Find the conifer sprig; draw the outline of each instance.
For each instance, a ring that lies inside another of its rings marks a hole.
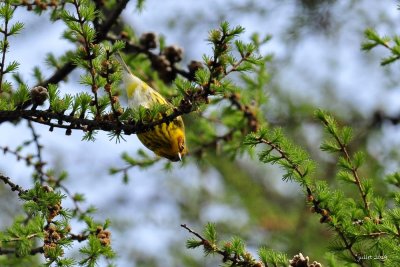
[[[331,137],[321,145],[321,150],[333,153],[339,153],[343,155],[339,159],[339,166],[343,169],[339,174],[339,178],[345,181],[355,184],[357,187],[363,202],[365,215],[371,217],[370,205],[372,194],[371,184],[365,179],[361,179],[358,170],[364,162],[364,156],[362,152],[356,153],[352,158],[349,152],[348,146],[352,138],[352,130],[348,127],[344,127],[340,128],[334,119],[321,110],[316,111],[316,116],[324,125],[326,130]]]
[[[16,7],[13,7],[10,0],[7,0],[0,3],[0,34],[2,38],[0,41],[0,95],[1,97],[3,92],[10,92],[11,86],[9,82],[5,82],[5,75],[14,72],[18,69],[19,63],[15,61],[13,61],[6,65],[6,55],[10,48],[9,39],[12,36],[19,34],[22,30],[24,26],[23,23],[17,21],[13,24],[10,24],[14,14]]]

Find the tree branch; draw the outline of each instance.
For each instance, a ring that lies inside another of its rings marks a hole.
[[[154,128],[154,127],[163,123],[168,123],[177,117],[185,113],[189,113],[190,111],[185,112],[177,110],[171,114],[162,118],[162,119],[145,124],[141,123],[123,123],[113,120],[98,120],[81,118],[52,112],[47,110],[24,110],[4,111],[0,110],[0,121],[11,121],[22,118],[55,128],[69,129],[87,131],[99,130],[108,131],[122,131],[126,134],[135,134],[148,131]],[[58,122],[62,120],[62,125]],[[52,122],[55,119],[57,123]]]
[[[0,255],[13,254],[17,253],[15,249],[3,248],[0,247]],[[40,253],[44,253],[44,251],[43,247],[36,247],[38,248],[34,248],[29,251],[30,256],[31,255],[34,255]]]
[[[114,9],[110,16],[109,14],[107,21],[106,19],[103,24],[101,24],[97,30],[97,37],[94,43],[97,44],[105,40],[107,34],[126,6],[129,0],[121,0]],[[65,79],[76,67],[70,60],[69,62],[65,63],[62,67],[58,69],[46,80],[40,83],[35,86],[41,86],[46,87],[50,84],[56,84]],[[18,108],[25,109],[32,104],[30,99]],[[2,121],[0,118],[0,124]]]
[[[8,177],[1,174],[0,175],[0,180],[2,180],[5,184],[9,185],[12,191],[17,191],[18,193],[18,195],[20,195],[26,192],[28,190],[25,190],[20,186],[12,182],[11,183],[11,178]]]

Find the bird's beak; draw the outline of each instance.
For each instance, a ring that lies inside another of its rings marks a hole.
[[[178,156],[180,161],[182,161],[182,157],[180,152],[178,152]]]

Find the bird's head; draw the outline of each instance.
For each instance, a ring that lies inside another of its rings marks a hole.
[[[177,161],[181,161],[183,157],[187,154],[187,149],[185,141],[185,136],[183,132],[181,133],[177,133],[175,137],[173,139],[171,143],[171,147],[167,150],[165,150],[159,151],[159,155],[164,157],[170,160],[175,162]]]

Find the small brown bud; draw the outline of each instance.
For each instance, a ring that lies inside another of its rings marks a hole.
[[[161,55],[156,57],[152,60],[152,66],[158,71],[170,71],[172,70],[171,66],[171,62],[169,61],[165,55]]]
[[[226,72],[224,67],[220,65],[221,66],[218,66],[215,70],[216,74],[219,75],[227,73]]]
[[[111,92],[111,84],[107,83],[104,87],[105,91],[107,92]]]
[[[111,236],[111,232],[108,230],[104,230],[103,232],[106,237],[109,238]]]
[[[37,6],[42,10],[46,10],[47,8],[47,4],[42,2],[43,3],[41,3]]]
[[[99,239],[103,239],[107,237],[104,233],[104,231],[100,232],[97,236]]]
[[[119,100],[118,96],[112,96],[111,99],[111,103],[114,104],[118,102]]]
[[[310,264],[309,267],[322,267],[322,264],[319,263],[315,261],[312,261],[314,262]]]
[[[43,188],[46,192],[53,192],[54,191],[53,188],[47,185],[44,185]]]
[[[54,232],[51,234],[51,238],[56,241],[60,239],[61,237],[58,232]]]
[[[37,106],[39,105],[43,105],[49,96],[48,91],[45,87],[39,86],[35,86],[37,87],[32,88],[30,92],[32,104]]]
[[[181,61],[183,56],[183,49],[180,47],[176,45],[170,45],[172,46],[165,47],[163,51],[163,53],[171,63],[173,63]]]
[[[165,55],[161,55],[156,57],[152,60],[152,66],[158,73],[160,78],[167,83],[169,83],[173,81],[176,77],[176,72],[174,72],[172,68],[171,63],[166,57]]]
[[[103,227],[101,226],[97,226],[96,233],[97,233],[97,237],[100,241],[100,243],[104,246],[106,246],[110,244],[110,240],[111,232],[107,230],[103,230]]]
[[[57,229],[55,225],[54,224],[50,224],[48,227],[48,232],[50,232],[51,233],[56,231]]]
[[[322,209],[320,213],[320,214],[324,216],[328,215],[329,212],[325,209]]]
[[[157,47],[158,39],[156,34],[152,32],[148,32],[142,34],[139,40],[140,45],[141,45],[146,49],[153,49]]]
[[[189,72],[190,77],[193,78],[195,77],[195,72],[200,69],[203,68],[203,64],[201,62],[197,61],[191,61],[188,66]]]
[[[122,108],[118,108],[116,111],[116,115],[119,116],[123,114],[123,109]]]
[[[314,199],[313,195],[307,195],[307,201],[309,202],[313,202],[314,200]]]
[[[304,266],[308,266],[309,258],[308,256],[304,257],[302,253],[300,253],[296,255],[289,261],[290,266],[297,267]]]
[[[96,227],[96,232],[98,233],[102,231],[103,231],[103,227],[99,225],[99,226]]]
[[[101,245],[106,246],[110,245],[111,242],[110,239],[104,238],[106,239],[100,239],[100,241]]]
[[[69,128],[67,130],[66,128],[66,133],[64,133],[68,136],[70,136],[72,134],[72,130],[73,129]]]
[[[103,68],[107,69],[109,65],[110,64],[108,60],[103,60],[101,63],[102,68]]]
[[[322,216],[320,219],[320,223],[328,223],[332,221],[332,220],[331,216]]]

